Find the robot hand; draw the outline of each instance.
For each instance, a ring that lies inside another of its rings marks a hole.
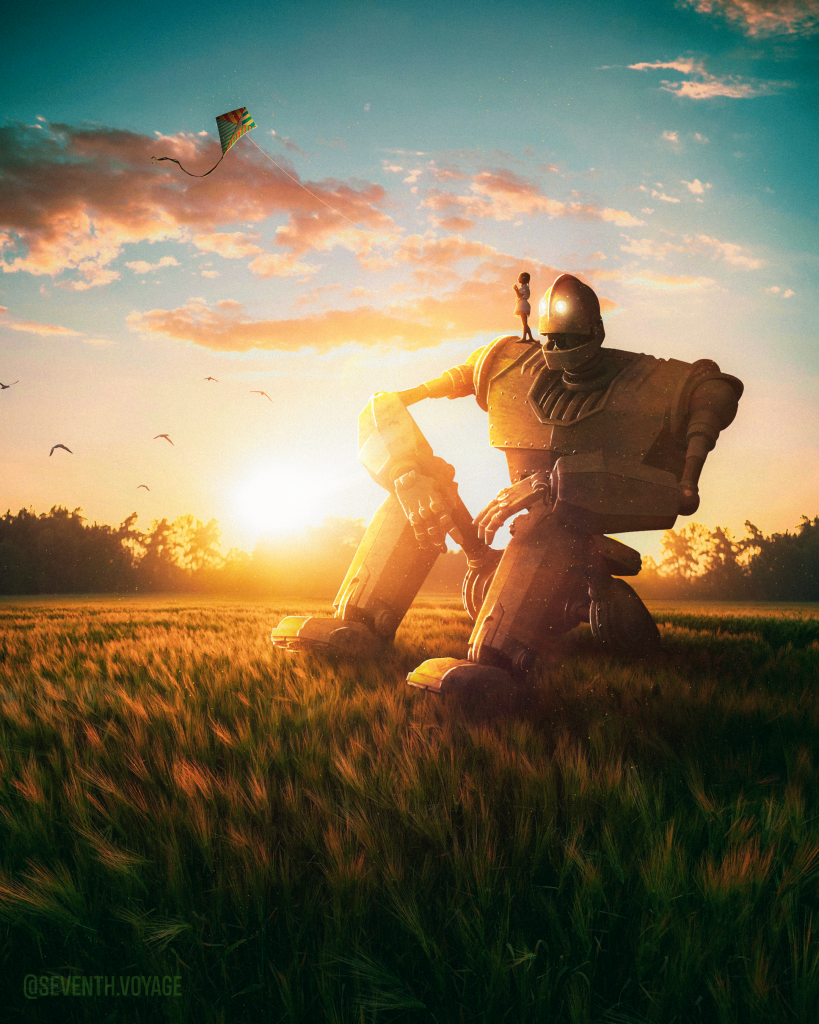
[[[680,499],[679,514],[686,516],[693,515],[698,509],[700,502],[699,492],[696,484],[689,481],[683,480],[680,484]]]
[[[540,500],[547,500],[550,493],[550,478],[535,474],[521,480],[507,488],[502,489],[498,494],[474,520],[478,528],[479,537],[490,545],[499,528],[509,517],[529,508]]]
[[[450,533],[456,541],[461,544],[461,538],[451,515],[457,501],[457,489],[451,478],[447,480],[425,475],[415,468],[397,478],[395,482],[396,494],[407,517],[414,529],[416,538],[421,547],[434,548],[442,552],[446,551],[445,534]]]

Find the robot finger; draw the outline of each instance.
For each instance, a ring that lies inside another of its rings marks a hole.
[[[399,477],[396,481],[396,486],[402,489],[409,489],[416,483],[416,472],[412,469],[411,471]]]
[[[498,507],[497,502],[493,500],[484,510],[472,521],[475,525],[480,526],[490,520],[496,512]]]
[[[439,515],[438,520],[441,527],[445,532],[451,534],[454,529],[456,529],[454,521],[450,515],[446,512]]]
[[[428,526],[427,533],[432,542],[433,546],[439,547],[443,544],[445,544],[445,535],[438,523]]]

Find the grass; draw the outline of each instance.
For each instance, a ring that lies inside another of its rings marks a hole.
[[[470,623],[455,601],[419,601],[398,633],[394,655],[359,664],[290,659],[269,645],[270,627],[285,615],[328,607],[193,599],[35,599],[0,602],[0,950],[4,1019],[32,1021],[327,1022],[563,1022],[597,1024],[816,1021],[819,1010],[819,790],[817,783],[819,606],[652,604],[663,635],[663,653],[651,663],[630,663],[602,654],[584,627],[540,663],[527,693],[438,698],[405,686],[405,673],[426,657],[465,654]],[[23,998],[24,976],[182,976],[180,998]]]

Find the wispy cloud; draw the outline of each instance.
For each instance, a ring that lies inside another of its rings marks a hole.
[[[702,276],[696,277],[681,275],[660,275],[649,273],[642,273],[626,280],[625,283],[629,285],[668,291],[691,290],[702,290],[715,284],[714,279]]]
[[[668,80],[662,80],[660,88],[681,97],[698,100],[720,97],[744,99],[777,94],[785,89],[795,87],[794,82],[753,79],[744,79],[739,76],[714,76],[706,71],[704,63],[694,58],[680,57],[672,61],[641,62],[627,66],[631,69],[639,71],[674,70],[688,76],[688,80],[675,82]]]
[[[679,6],[692,8],[699,13],[721,17],[751,37],[757,36],[762,37],[780,35],[811,36],[819,32],[819,0],[678,0]]]
[[[572,217],[580,219],[596,219],[622,226],[640,225],[642,221],[625,211],[578,201],[566,202],[547,196],[535,183],[508,170],[482,171],[473,176],[469,188],[471,194],[463,195],[439,189],[430,189],[420,206],[435,213],[434,221],[444,227],[465,230],[474,225],[475,219],[490,219],[498,221],[514,221],[521,217],[541,214],[551,217]]]
[[[254,349],[288,351],[311,348],[324,352],[350,343],[365,346],[396,346],[410,351],[454,340],[472,341],[476,336],[512,330],[508,296],[510,275],[521,262],[504,255],[485,260],[466,280],[461,279],[451,289],[398,302],[394,301],[381,308],[362,305],[351,310],[333,309],[302,317],[258,320],[247,315],[242,305],[228,299],[211,306],[202,299],[192,299],[176,309],[156,309],[132,313],[127,320],[133,330],[196,344],[211,350],[240,352]],[[527,260],[535,288],[545,290],[559,272],[556,268]],[[606,312],[617,307],[603,296],[600,307]]]
[[[691,236],[687,235],[676,241],[632,238],[624,234],[625,243],[620,246],[621,251],[646,259],[663,260],[672,253],[678,252],[690,255],[706,255],[713,259],[720,259],[729,265],[747,270],[756,270],[764,266],[765,262],[762,258],[751,255],[747,249],[735,243],[723,241],[703,234]]]
[[[172,256],[163,256],[158,262],[153,264],[143,260],[127,262],[125,265],[137,274],[145,274],[167,266],[179,266],[178,261]]]
[[[45,336],[70,336],[79,337],[82,333],[77,331],[56,325],[39,323],[32,321],[18,321],[5,324],[12,329],[18,331],[37,334]]]

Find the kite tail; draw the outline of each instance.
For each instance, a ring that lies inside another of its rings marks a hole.
[[[165,160],[177,163],[181,170],[190,176],[199,177],[203,177],[209,175],[219,164],[224,157],[224,152],[219,160],[209,171],[202,174],[194,174],[186,170],[176,159],[168,157],[162,157],[158,158],[153,156],[151,158],[152,162],[161,161]]]

